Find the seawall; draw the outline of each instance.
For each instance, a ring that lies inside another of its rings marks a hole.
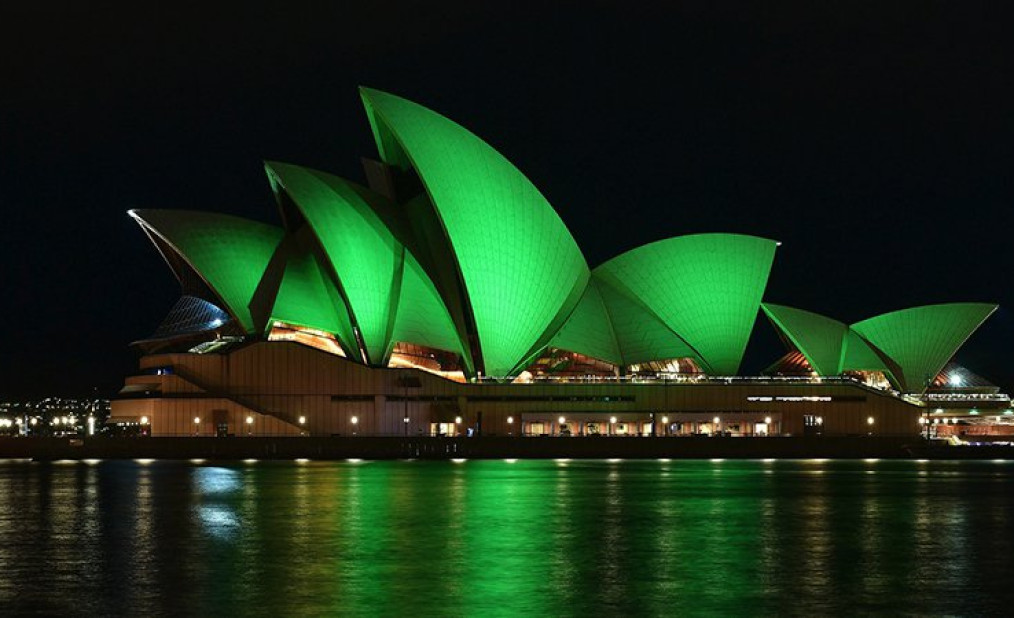
[[[724,438],[695,437],[681,438],[616,437],[588,438],[528,438],[494,437],[470,438],[398,437],[245,437],[223,438],[199,437],[149,438],[19,438],[0,438],[0,458],[29,458],[41,460],[72,459],[292,459],[301,458],[331,460],[354,458],[380,460],[405,459],[439,459],[562,458],[585,459],[615,458],[636,459],[670,458],[675,459],[723,458],[732,459],[795,458],[820,458],[839,459],[874,458],[983,459],[1014,458],[1014,447],[1002,446],[962,447],[930,444],[917,437]]]

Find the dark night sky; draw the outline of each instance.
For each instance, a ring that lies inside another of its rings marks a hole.
[[[748,233],[782,240],[765,299],[823,313],[848,322],[925,302],[998,301],[1002,307],[959,354],[959,361],[1010,390],[1014,375],[1006,356],[1014,337],[1011,242],[1014,196],[1014,19],[971,2],[753,3],[753,10],[716,3],[608,3],[586,1],[503,6],[477,1],[446,9],[426,1],[336,3],[310,10],[275,2],[271,10],[213,10],[202,3],[102,8],[102,3],[77,3],[72,9],[45,2],[0,8],[0,240],[4,335],[0,350],[0,397],[98,392],[111,396],[137,363],[127,344],[152,332],[178,295],[178,286],[159,256],[125,212],[134,207],[207,209],[278,223],[261,162],[269,158],[311,166],[363,181],[358,157],[376,155],[355,86],[369,85],[413,99],[469,127],[508,157],[546,194],[573,232],[592,266],[637,245],[673,235],[707,231]],[[743,368],[754,373],[783,352],[768,323],[759,320]]]

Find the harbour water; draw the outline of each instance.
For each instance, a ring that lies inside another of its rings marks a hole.
[[[976,615],[1007,614],[1014,595],[1014,462],[780,460],[776,461],[604,461],[320,462],[102,461],[38,463],[13,459],[0,462],[0,613],[4,615],[418,615],[816,615],[839,614]]]

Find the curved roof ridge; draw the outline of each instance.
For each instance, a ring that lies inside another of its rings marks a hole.
[[[761,236],[731,232],[700,232],[689,234],[682,234],[674,236],[668,236],[633,247],[614,256],[591,269],[596,270],[605,264],[633,252],[678,238],[684,239],[702,237],[730,236],[735,237],[750,238],[774,243],[776,247],[782,245],[781,241],[776,240]]]
[[[992,302],[973,301],[967,302],[958,301],[956,302],[950,302],[930,303],[905,307],[877,314],[852,323],[850,327],[873,319],[900,313],[921,309],[937,307],[979,306],[988,307],[992,307],[994,311],[999,308],[999,304]]]

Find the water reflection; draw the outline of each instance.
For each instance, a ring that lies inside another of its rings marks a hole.
[[[239,472],[221,467],[202,467],[194,470],[194,477],[197,503],[193,507],[203,533],[219,540],[231,540],[238,534],[241,528],[240,518],[233,504],[226,500],[229,496],[241,488]]]
[[[193,477],[196,481],[197,489],[201,495],[205,497],[216,494],[223,494],[232,492],[240,487],[240,474],[238,471],[216,466],[217,467],[206,467],[196,468],[193,472]]]
[[[239,462],[235,464],[109,461],[59,465],[0,461],[0,606],[5,614],[103,615],[129,613],[149,615],[284,614],[634,614],[780,612],[788,601],[797,613],[986,614],[1004,612],[1011,562],[1010,508],[1014,505],[1014,467],[987,462],[679,461],[470,461],[466,463]]]

